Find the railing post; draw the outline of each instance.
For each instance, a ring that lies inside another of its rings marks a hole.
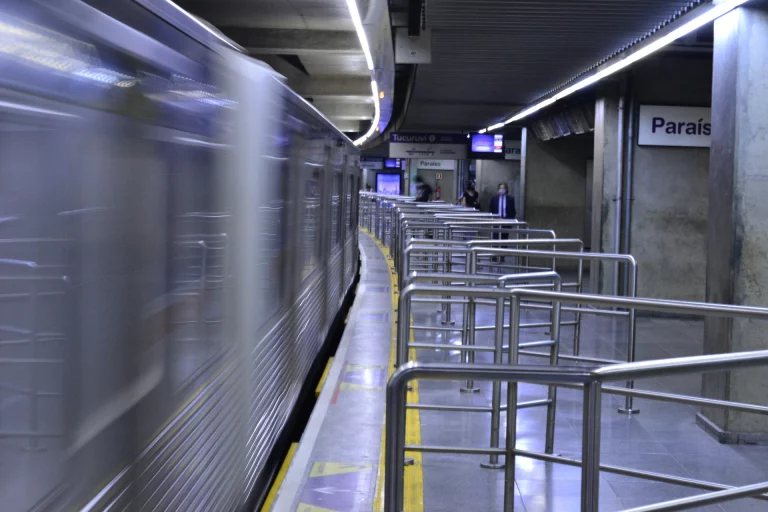
[[[501,415],[501,387],[502,383],[499,381],[494,381],[492,385],[492,392],[490,448],[499,448],[500,413]],[[505,297],[498,297],[496,303],[495,329],[494,342],[494,364],[502,364],[503,360],[503,338]],[[498,454],[491,454],[488,463],[481,463],[481,467],[489,469],[500,469],[504,467],[504,464],[500,463]],[[504,289],[504,283],[500,283],[500,288]]]
[[[629,315],[628,320],[627,351],[627,362],[631,363],[635,361],[636,353],[635,345],[636,329],[636,311],[633,307],[628,310]],[[626,294],[632,298],[636,298],[637,274],[637,265],[633,260],[626,263],[630,274],[629,289]],[[633,397],[627,396],[625,400],[625,407],[618,409],[620,413],[630,415],[640,413],[639,409],[633,408]],[[627,381],[626,386],[628,390],[634,388],[634,381]]]
[[[581,512],[598,512],[599,496],[600,461],[600,442],[601,404],[601,382],[594,381],[585,383],[584,388],[584,399],[583,412],[581,496]]]
[[[475,298],[471,295],[468,299],[467,310],[468,308],[468,319],[466,328],[467,332],[467,345],[471,346],[475,346],[475,335],[476,311]],[[476,255],[475,251],[469,250],[470,259],[466,269],[467,275],[473,275],[477,273],[476,265],[477,267]],[[459,390],[464,393],[472,393],[479,392],[479,388],[476,388],[473,380],[467,380],[465,387]],[[467,350],[465,359],[467,363],[474,363],[475,355],[474,350]],[[468,282],[466,286],[474,286],[473,282]]]
[[[504,494],[504,512],[513,512],[515,499],[515,464],[517,405],[518,383],[510,381],[507,384],[507,411],[506,442]],[[517,364],[518,353],[520,314],[520,299],[516,296],[512,296],[510,302],[510,323],[509,346],[509,365]]]
[[[400,293],[398,309],[398,331],[396,351],[396,361],[395,366],[396,368],[404,364],[408,359],[408,345],[410,337],[410,307],[411,293],[407,290],[400,289]]]
[[[547,420],[545,442],[545,453],[550,454],[554,453],[554,444],[556,413],[557,387],[553,385],[549,385],[548,391]],[[561,312],[561,301],[552,301],[551,323],[552,321],[551,334],[554,343],[550,349],[550,366],[555,367],[559,364],[559,348],[560,334]],[[554,281],[554,287],[556,292],[562,291],[562,283],[559,279]]]
[[[401,379],[390,380],[386,393],[385,436],[385,480],[384,503],[386,512],[403,512],[404,492],[405,442],[406,420],[406,388],[407,382]]]

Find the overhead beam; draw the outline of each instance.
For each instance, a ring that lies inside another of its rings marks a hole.
[[[335,102],[321,99],[313,102],[314,106],[324,113],[328,118],[349,121],[355,120],[357,121],[373,119],[374,113],[374,108],[372,104],[368,103]]]
[[[330,118],[330,119],[339,130],[346,133],[359,133],[371,123],[367,123],[363,126],[364,123],[358,121],[342,120],[338,120]]]
[[[305,97],[318,98],[348,99],[355,101],[372,101],[371,82],[369,78],[363,77],[331,76],[320,76],[316,77],[308,77],[296,83],[294,87],[297,93]]]
[[[222,32],[253,54],[264,55],[306,55],[329,54],[361,54],[362,52],[356,32],[348,31],[304,30],[286,29],[272,29],[237,27],[221,27]]]

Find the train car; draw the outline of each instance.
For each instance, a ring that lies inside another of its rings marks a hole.
[[[357,244],[358,150],[331,123],[283,84],[280,76],[165,0],[0,0],[0,399],[0,501],[3,512],[62,510],[239,510],[254,502],[270,469],[267,462],[290,417],[309,373],[354,281],[358,263]]]

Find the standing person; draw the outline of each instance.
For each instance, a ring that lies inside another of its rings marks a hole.
[[[503,182],[498,185],[498,193],[491,198],[489,212],[502,218],[511,220],[516,218],[516,212],[514,199],[508,195],[509,186]],[[509,233],[501,233],[494,232],[492,236],[493,239],[509,239]],[[494,257],[493,260],[495,261],[498,259]],[[500,261],[504,261],[503,256]]]
[[[416,191],[415,202],[429,202],[432,195],[432,189],[430,185],[424,182],[420,175],[415,178],[416,187]]]
[[[475,191],[474,186],[470,183],[466,183],[464,194],[462,198],[462,206],[475,209],[476,210],[480,210],[479,198],[479,194]]]

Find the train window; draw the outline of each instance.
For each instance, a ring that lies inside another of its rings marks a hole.
[[[264,281],[263,285],[265,296],[270,297],[265,314],[266,319],[280,310],[286,298],[286,290],[283,284],[283,270],[289,260],[288,250],[288,216],[290,159],[282,155],[281,159],[281,169],[266,186],[271,187],[269,195],[271,199],[267,205],[261,207],[262,217],[265,221],[260,223],[259,240],[263,241],[259,246],[262,256],[261,260],[269,266],[263,274]],[[287,147],[282,150],[287,153]]]
[[[322,166],[314,164],[306,164],[304,174],[304,198],[302,208],[303,212],[302,219],[303,223],[302,238],[301,242],[303,249],[302,277],[308,276],[317,265],[320,259],[321,243],[320,235],[321,221],[321,184]]]
[[[353,220],[354,218],[353,211],[356,206],[353,202],[353,198],[357,198],[357,192],[355,188],[355,177],[350,175],[349,180],[349,184],[346,196],[347,201],[346,202],[346,216],[348,224],[349,231],[351,232],[355,227]]]
[[[333,193],[331,197],[331,236],[333,247],[341,244],[342,211],[341,210],[342,184],[342,176],[340,172],[335,172],[333,178]]]
[[[224,337],[223,295],[228,257],[232,247],[228,235],[231,209],[220,190],[221,178],[217,171],[215,151],[205,147],[190,145],[176,145],[165,148],[167,162],[170,167],[170,185],[169,208],[172,237],[170,276],[172,295],[171,319],[173,330],[172,374],[175,386],[182,387],[198,371],[224,350]]]

